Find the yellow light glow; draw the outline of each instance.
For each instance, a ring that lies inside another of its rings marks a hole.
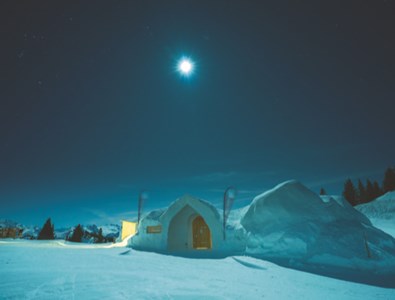
[[[132,235],[136,234],[137,228],[137,224],[136,222],[122,221],[122,232],[121,237],[123,241],[126,237]]]

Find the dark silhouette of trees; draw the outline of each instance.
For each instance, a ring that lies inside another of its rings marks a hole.
[[[40,240],[51,240],[55,239],[54,228],[54,226],[51,221],[51,218],[48,218],[43,227],[39,233],[37,239]]]
[[[360,204],[371,202],[384,194],[390,191],[395,191],[395,168],[388,168],[385,173],[383,183],[383,187],[381,188],[378,182],[367,179],[365,187],[360,178],[358,181],[357,187],[355,187],[351,180],[347,179],[344,184],[343,195],[350,204],[354,206]],[[321,188],[321,191],[326,191]]]
[[[102,228],[99,228],[98,234],[97,235],[95,239],[95,243],[102,243],[106,242],[106,240],[102,233]]]
[[[327,195],[327,194],[324,188],[321,188],[320,191],[320,195]]]
[[[374,181],[373,184],[373,199],[375,199],[382,195],[383,194],[382,190],[379,185],[377,181]]]
[[[84,231],[81,225],[79,223],[74,229],[72,234],[70,238],[69,237],[69,241],[74,242],[82,242],[82,239],[84,235]]]
[[[87,241],[95,243],[105,243],[109,241],[111,239],[106,238],[103,234],[102,228],[99,228],[98,231],[93,230],[92,232],[88,230],[86,232],[83,228],[79,223],[73,230],[71,236],[66,240],[73,242],[82,242],[84,238]]]
[[[367,202],[366,199],[366,191],[365,187],[360,179],[358,179],[358,183],[357,198],[357,204],[362,204]]]
[[[352,179],[347,179],[344,185],[343,195],[346,200],[353,206],[357,205],[357,195],[355,187],[351,180]]]
[[[385,173],[383,183],[383,192],[385,193],[395,190],[395,170],[392,168],[388,168]]]
[[[375,199],[374,188],[372,182],[368,179],[366,183],[365,197],[366,197],[365,201],[366,203],[371,201]]]

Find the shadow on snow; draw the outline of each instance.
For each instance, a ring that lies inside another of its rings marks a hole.
[[[283,259],[253,255],[247,255],[251,257],[267,261],[286,268],[341,280],[387,288],[395,288],[395,270],[390,273],[382,274],[377,274],[371,271],[373,270],[354,269],[350,269],[343,267],[314,264],[310,264],[293,259]],[[159,251],[148,251],[161,254],[194,259],[223,259],[227,257],[232,257],[233,260],[245,267],[254,269],[267,270],[264,267],[247,262],[233,256],[247,256],[243,253],[219,253],[208,251],[185,251],[179,252]],[[127,250],[126,252],[120,254],[128,254]],[[134,249],[138,251],[142,250]]]

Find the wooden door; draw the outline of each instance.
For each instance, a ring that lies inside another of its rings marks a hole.
[[[192,223],[193,237],[193,248],[196,249],[211,249],[211,233],[209,227],[201,216],[199,216],[194,219]]]

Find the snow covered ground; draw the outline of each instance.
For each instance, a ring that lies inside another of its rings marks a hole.
[[[280,267],[272,263],[248,257],[230,257],[223,259],[192,259],[135,251],[128,248],[108,248],[109,245],[81,245],[58,241],[49,241],[0,240],[0,299],[176,299],[325,299],[395,299],[395,289],[384,288],[344,281]]]
[[[376,227],[395,237],[395,191],[391,191],[369,203],[356,206],[355,208],[359,211],[367,216],[375,227]]]
[[[374,226],[389,234],[390,235],[395,238],[395,225],[394,220],[388,220],[377,218],[379,219],[373,218],[369,218]]]

